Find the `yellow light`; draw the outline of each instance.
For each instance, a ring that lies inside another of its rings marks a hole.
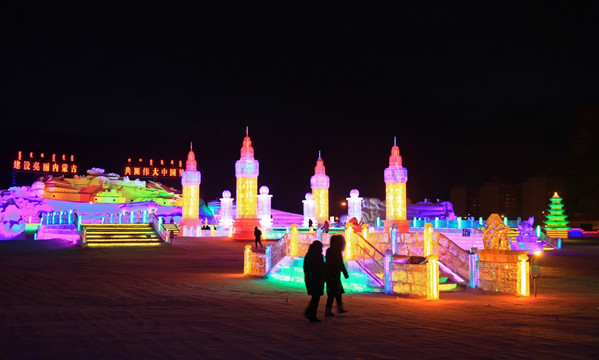
[[[369,228],[367,224],[363,224],[362,227],[362,237],[367,240],[368,240],[368,236],[369,232],[368,230]]]
[[[386,186],[386,220],[406,220],[406,183],[387,183]]]
[[[120,247],[141,246],[158,246],[163,244],[159,242],[145,243],[138,243],[132,242],[130,243],[87,243],[87,247]]]
[[[439,300],[439,269],[438,258],[435,254],[428,257],[426,267],[427,265],[427,300]]]
[[[344,254],[344,258],[347,260],[351,260],[353,255],[352,251],[352,247],[354,234],[354,230],[352,225],[348,223],[346,226],[345,232],[346,246]]]
[[[317,222],[322,223],[328,220],[329,214],[329,193],[328,189],[324,188],[313,188],[312,191],[313,199],[315,202],[315,217]]]
[[[423,249],[424,253],[423,256],[426,257],[433,255],[433,228],[431,223],[426,223],[425,225],[424,234],[423,239],[424,237],[424,242]]]
[[[199,219],[199,186],[189,185],[183,187],[183,203],[182,210],[184,219]]]
[[[540,250],[536,250],[535,252],[534,250],[534,255],[536,256],[540,256],[542,255],[542,251]]]
[[[297,224],[293,224],[291,227],[290,245],[289,254],[292,258],[293,257],[297,256],[298,252],[298,228]]]
[[[522,254],[518,256],[519,261],[520,261],[519,265],[518,284],[517,283],[518,290],[518,294],[522,296],[530,296],[530,282],[529,284],[530,279],[529,270],[530,272],[528,261],[528,257],[526,254]]]
[[[245,246],[244,257],[244,274],[249,274],[251,265],[250,261],[251,245],[247,245]]]
[[[255,218],[257,213],[257,178],[247,177],[237,177],[237,211],[238,217]]]

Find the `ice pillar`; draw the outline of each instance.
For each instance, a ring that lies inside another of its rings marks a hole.
[[[302,226],[306,228],[309,226],[309,220],[312,220],[314,224],[316,219],[315,216],[315,201],[314,201],[312,193],[306,193],[305,196],[305,200],[301,201],[303,202],[303,206],[304,218]]]
[[[254,159],[254,150],[246,127],[246,134],[240,152],[240,158],[235,164],[235,173],[237,181],[236,206],[236,217],[234,223],[234,232],[238,237],[253,238],[254,227],[261,227],[257,214],[257,180],[259,173],[259,162]]]
[[[310,180],[313,198],[315,202],[315,216],[317,223],[321,224],[329,219],[329,191],[330,181],[325,172],[325,167],[319,150],[319,156],[316,163],[314,176],[312,176]]]
[[[200,223],[199,216],[199,211],[200,193],[199,189],[201,181],[201,174],[197,169],[197,164],[193,150],[191,143],[186,163],[186,169],[183,171],[181,179],[183,196],[182,213],[182,218],[179,224],[181,227],[192,226],[196,225]]]
[[[271,205],[272,197],[269,193],[269,188],[266,186],[260,186],[259,193],[257,203],[257,211],[259,220],[262,227],[268,229],[272,229]]]
[[[407,217],[406,187],[407,179],[407,169],[402,166],[402,158],[398,147],[394,138],[394,146],[392,147],[391,154],[389,158],[389,166],[384,171],[384,178],[386,185],[386,214],[385,227],[390,228],[393,224],[397,224],[399,232],[408,232],[410,227]]]
[[[359,195],[359,191],[356,189],[352,189],[350,192],[350,197],[346,198],[348,206],[348,219],[356,218],[359,223],[362,219],[362,199]]]

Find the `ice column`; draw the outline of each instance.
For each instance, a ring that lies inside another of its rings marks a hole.
[[[319,156],[316,163],[314,176],[312,176],[310,181],[314,202],[315,200],[315,217],[317,223],[321,224],[328,220],[329,216],[329,191],[330,181],[325,172],[325,167],[319,150]]]

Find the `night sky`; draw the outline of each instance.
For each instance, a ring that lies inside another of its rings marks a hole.
[[[270,187],[274,208],[300,213],[320,149],[331,183],[331,211],[334,215],[351,189],[358,188],[362,196],[384,198],[383,174],[395,136],[409,174],[408,197],[414,202],[428,198],[448,200],[451,187],[464,182],[476,184],[495,177],[518,183],[539,172],[566,181],[564,201],[568,210],[597,210],[599,167],[596,142],[599,135],[599,72],[597,6],[591,1],[488,3],[430,2],[389,7],[369,2],[271,3],[250,2],[244,5],[219,1],[219,5],[196,2],[174,5],[169,2],[148,2],[137,5],[101,2],[63,5],[21,5],[0,10],[1,66],[0,114],[2,125],[0,188],[10,187],[12,162],[18,150],[75,155],[81,168],[99,167],[122,174],[127,158],[185,159],[192,140],[202,176],[201,195],[207,201],[217,199],[225,188],[235,193],[234,167],[247,125],[260,167],[259,185]],[[167,184],[181,187],[179,180]]]

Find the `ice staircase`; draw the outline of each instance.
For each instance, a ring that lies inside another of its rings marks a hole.
[[[353,234],[353,260],[345,261],[349,275],[349,279],[341,279],[345,290],[360,292],[384,292],[385,287],[384,272],[384,252],[358,234]],[[439,259],[439,291],[444,292],[464,290],[467,286],[469,272],[468,265],[458,259],[467,259],[468,255],[450,239],[440,234],[438,239],[441,255]],[[268,278],[304,285],[303,256],[289,256],[287,239],[284,237],[274,246],[272,251],[275,255],[271,257],[272,267],[268,273]],[[402,263],[421,264],[425,267],[426,258],[419,256],[394,255],[392,259],[393,263]],[[452,264],[458,268],[450,268],[449,264]]]
[[[164,244],[164,242],[151,223],[135,223],[131,224],[81,224],[82,244],[89,247],[104,246],[154,246]]]
[[[172,233],[171,239],[177,236],[180,230],[178,225],[176,224],[163,224],[162,227],[167,230],[167,231]]]

